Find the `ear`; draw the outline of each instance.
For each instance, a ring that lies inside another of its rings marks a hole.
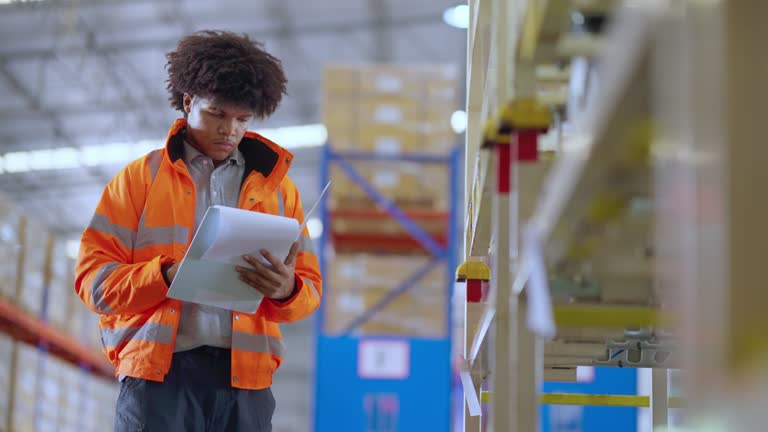
[[[193,99],[193,97],[187,93],[184,93],[183,98],[183,104],[184,112],[188,114],[191,112],[191,107]]]

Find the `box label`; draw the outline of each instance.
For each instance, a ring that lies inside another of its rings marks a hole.
[[[392,340],[365,340],[359,342],[358,351],[358,374],[361,378],[376,379],[407,379],[410,373],[410,347],[408,341]]]

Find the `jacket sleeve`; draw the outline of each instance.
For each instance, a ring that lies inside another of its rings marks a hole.
[[[137,314],[153,308],[166,299],[168,287],[162,274],[161,267],[173,261],[171,257],[159,256],[148,262],[133,262],[133,252],[139,220],[144,207],[147,180],[145,159],[140,159],[125,168],[111,180],[104,191],[91,222],[82,234],[75,276],[75,291],[85,304],[92,310],[100,314],[110,315]]]
[[[308,231],[305,227],[299,238],[299,249],[295,272],[296,290],[293,296],[286,301],[280,301],[265,299],[260,308],[266,319],[275,322],[281,323],[298,321],[309,316],[319,307],[322,296],[322,278],[320,270],[318,257]],[[301,225],[305,221],[299,193],[290,180],[285,194],[285,203],[286,215],[297,219]]]

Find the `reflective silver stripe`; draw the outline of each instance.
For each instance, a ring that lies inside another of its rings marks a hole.
[[[303,282],[310,285],[312,287],[314,295],[318,301],[320,300],[320,296],[318,291],[317,289],[311,280],[304,278],[302,278]]]
[[[164,344],[171,344],[173,339],[174,329],[172,326],[158,323],[147,323],[141,327],[133,338],[135,340],[149,341]]]
[[[160,245],[171,245],[176,243],[183,244],[187,244],[189,228],[179,225],[178,225],[164,227],[142,228],[139,231],[136,244],[136,249]]]
[[[163,245],[171,245],[175,243],[183,244],[187,244],[189,233],[189,228],[181,225],[176,225],[161,227],[156,227],[148,228],[145,219],[145,210],[142,214],[139,223],[139,230],[137,236],[135,249],[139,249],[152,246]]]
[[[148,322],[141,326],[112,329],[103,328],[100,330],[102,343],[106,347],[117,347],[131,340],[138,340],[154,342],[165,344],[171,344],[174,330],[172,326],[158,323]]]
[[[132,229],[112,223],[106,215],[95,213],[88,226],[89,229],[113,236],[115,238],[120,242],[123,247],[129,250],[133,248],[134,241],[136,233]]]
[[[159,169],[160,165],[162,161],[162,149],[158,149],[149,153],[147,157],[147,162],[151,175],[151,179],[153,182]]]
[[[91,300],[94,307],[96,309],[102,313],[113,313],[113,312],[104,298],[104,282],[120,264],[115,262],[111,262],[102,266],[96,275],[91,286],[90,292],[91,294]]]
[[[313,240],[307,236],[303,234],[299,236],[299,247],[298,252],[306,252],[317,255],[315,249]]]
[[[280,189],[278,189],[277,192],[277,198],[279,209],[279,216],[285,216],[285,204],[283,198],[282,193]]]
[[[232,349],[251,352],[273,354],[280,357],[284,357],[285,345],[281,339],[262,334],[251,334],[237,331],[233,331],[232,336]]]

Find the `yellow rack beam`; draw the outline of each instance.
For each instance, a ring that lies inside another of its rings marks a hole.
[[[576,305],[574,306],[558,306],[554,308],[554,317],[558,326],[567,327],[616,327],[620,328],[639,327],[651,327],[668,326],[671,321],[670,317],[657,309],[649,307],[615,306],[602,306],[596,305],[592,306]]]
[[[540,395],[540,400],[541,404],[556,405],[604,406],[619,407],[634,407],[645,408],[650,407],[650,396],[624,395],[608,395],[586,394],[572,394],[546,393]],[[681,397],[670,397],[668,403],[670,408],[682,408],[684,401]],[[481,392],[481,402],[487,403],[491,401],[492,397],[492,392]]]

